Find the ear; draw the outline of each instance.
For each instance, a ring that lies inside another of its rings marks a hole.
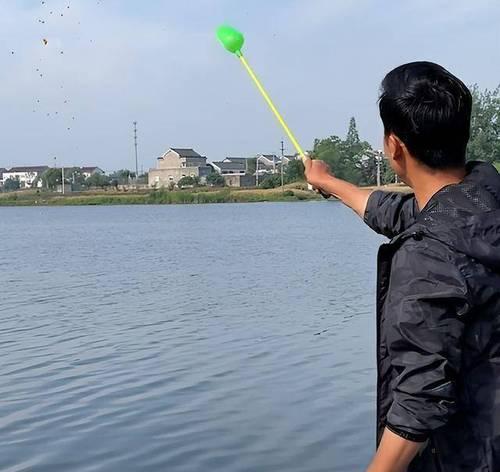
[[[391,133],[385,137],[388,152],[390,157],[395,161],[399,161],[403,158],[405,149],[405,144],[393,133]]]

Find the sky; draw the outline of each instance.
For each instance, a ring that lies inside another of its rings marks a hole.
[[[385,74],[397,65],[414,60],[428,60],[440,63],[467,83],[490,89],[500,84],[500,5],[497,0],[180,0],[0,0],[0,126],[2,131],[0,167],[19,165],[96,165],[108,171],[123,168],[135,169],[132,121],[138,121],[139,169],[148,170],[169,147],[189,147],[215,161],[228,156],[251,156],[260,153],[278,153],[282,138],[288,154],[294,151],[238,61],[217,43],[214,32],[218,24],[231,24],[246,34],[245,54],[304,148],[311,149],[315,138],[346,134],[349,118],[355,116],[361,138],[380,148],[383,135],[377,108],[379,85]]]

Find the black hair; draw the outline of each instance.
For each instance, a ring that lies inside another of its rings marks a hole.
[[[386,137],[392,133],[398,137],[416,159],[433,169],[444,169],[461,167],[465,164],[467,143],[469,139],[472,98],[470,92],[464,83],[441,66],[430,62],[412,62],[398,67],[388,73],[382,81],[379,102],[379,109]]]

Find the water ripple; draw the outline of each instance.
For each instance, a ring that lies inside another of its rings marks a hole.
[[[104,471],[235,472],[279,471],[300,472],[362,470],[372,453],[374,437],[374,287],[375,251],[379,241],[352,214],[335,202],[284,204],[61,208],[1,208],[9,227],[0,227],[4,253],[17,262],[14,271],[1,268],[0,282],[5,294],[0,302],[0,399],[0,470],[12,472]],[[25,231],[28,220],[33,231]]]

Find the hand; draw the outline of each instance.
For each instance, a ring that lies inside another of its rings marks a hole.
[[[318,160],[313,160],[309,158],[304,162],[305,168],[305,176],[308,183],[312,185],[316,189],[321,190],[325,182],[332,176],[330,168],[324,161]]]

